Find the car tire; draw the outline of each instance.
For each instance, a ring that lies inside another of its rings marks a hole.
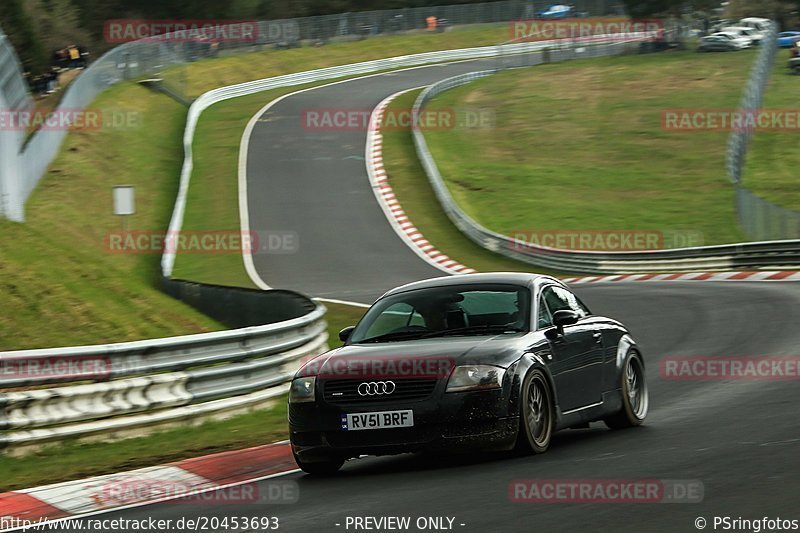
[[[319,476],[330,476],[336,474],[343,465],[345,460],[341,459],[330,459],[318,462],[304,462],[293,452],[295,461],[302,471],[303,470],[307,474]]]
[[[627,356],[621,374],[620,390],[622,395],[622,410],[604,419],[604,423],[611,429],[622,429],[641,425],[647,414],[649,403],[649,395],[643,362],[637,351],[630,351]]]
[[[555,411],[552,392],[547,379],[542,370],[534,367],[526,376],[521,388],[520,399],[520,425],[516,445],[517,451],[536,454],[543,453],[549,448],[555,426]]]

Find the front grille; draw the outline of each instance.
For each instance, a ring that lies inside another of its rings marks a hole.
[[[323,383],[323,398],[327,403],[336,404],[375,403],[390,403],[416,401],[424,400],[430,397],[436,387],[437,379],[410,379],[376,380],[350,379],[348,380],[339,380],[327,381]],[[384,395],[362,396],[358,393],[358,386],[366,381],[393,381],[396,387],[393,393]]]

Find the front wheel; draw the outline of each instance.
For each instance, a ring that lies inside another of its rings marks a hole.
[[[649,396],[643,363],[640,355],[632,350],[628,355],[624,364],[621,379],[622,409],[613,415],[604,419],[605,424],[612,429],[619,429],[641,425],[647,414],[649,403]]]
[[[549,447],[551,441],[555,421],[553,399],[552,393],[544,373],[538,369],[533,369],[527,375],[521,389],[520,402],[520,427],[516,445],[516,450],[535,453],[544,453]]]
[[[295,461],[302,471],[312,475],[327,476],[335,474],[344,465],[344,459],[330,459],[318,462],[304,462],[293,452]]]

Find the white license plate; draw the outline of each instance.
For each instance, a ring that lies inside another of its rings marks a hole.
[[[413,427],[413,410],[400,410],[398,411],[391,411],[345,414],[341,414],[341,426],[343,430],[351,431],[360,430],[378,429],[408,427]]]

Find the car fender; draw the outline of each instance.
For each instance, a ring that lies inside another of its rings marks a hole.
[[[517,378],[514,382],[516,386],[512,392],[512,404],[510,412],[519,417],[520,411],[520,395],[522,384],[529,371],[534,368],[540,369],[544,374],[552,393],[556,417],[556,424],[561,419],[556,386],[547,364],[547,352],[543,350],[534,352],[525,352],[521,358],[515,363],[516,367],[515,376]]]
[[[626,334],[621,337],[617,346],[616,365],[617,376],[620,377],[627,355],[631,348],[635,349],[641,353],[636,343],[629,334]],[[645,364],[643,358],[640,357],[643,369]]]

